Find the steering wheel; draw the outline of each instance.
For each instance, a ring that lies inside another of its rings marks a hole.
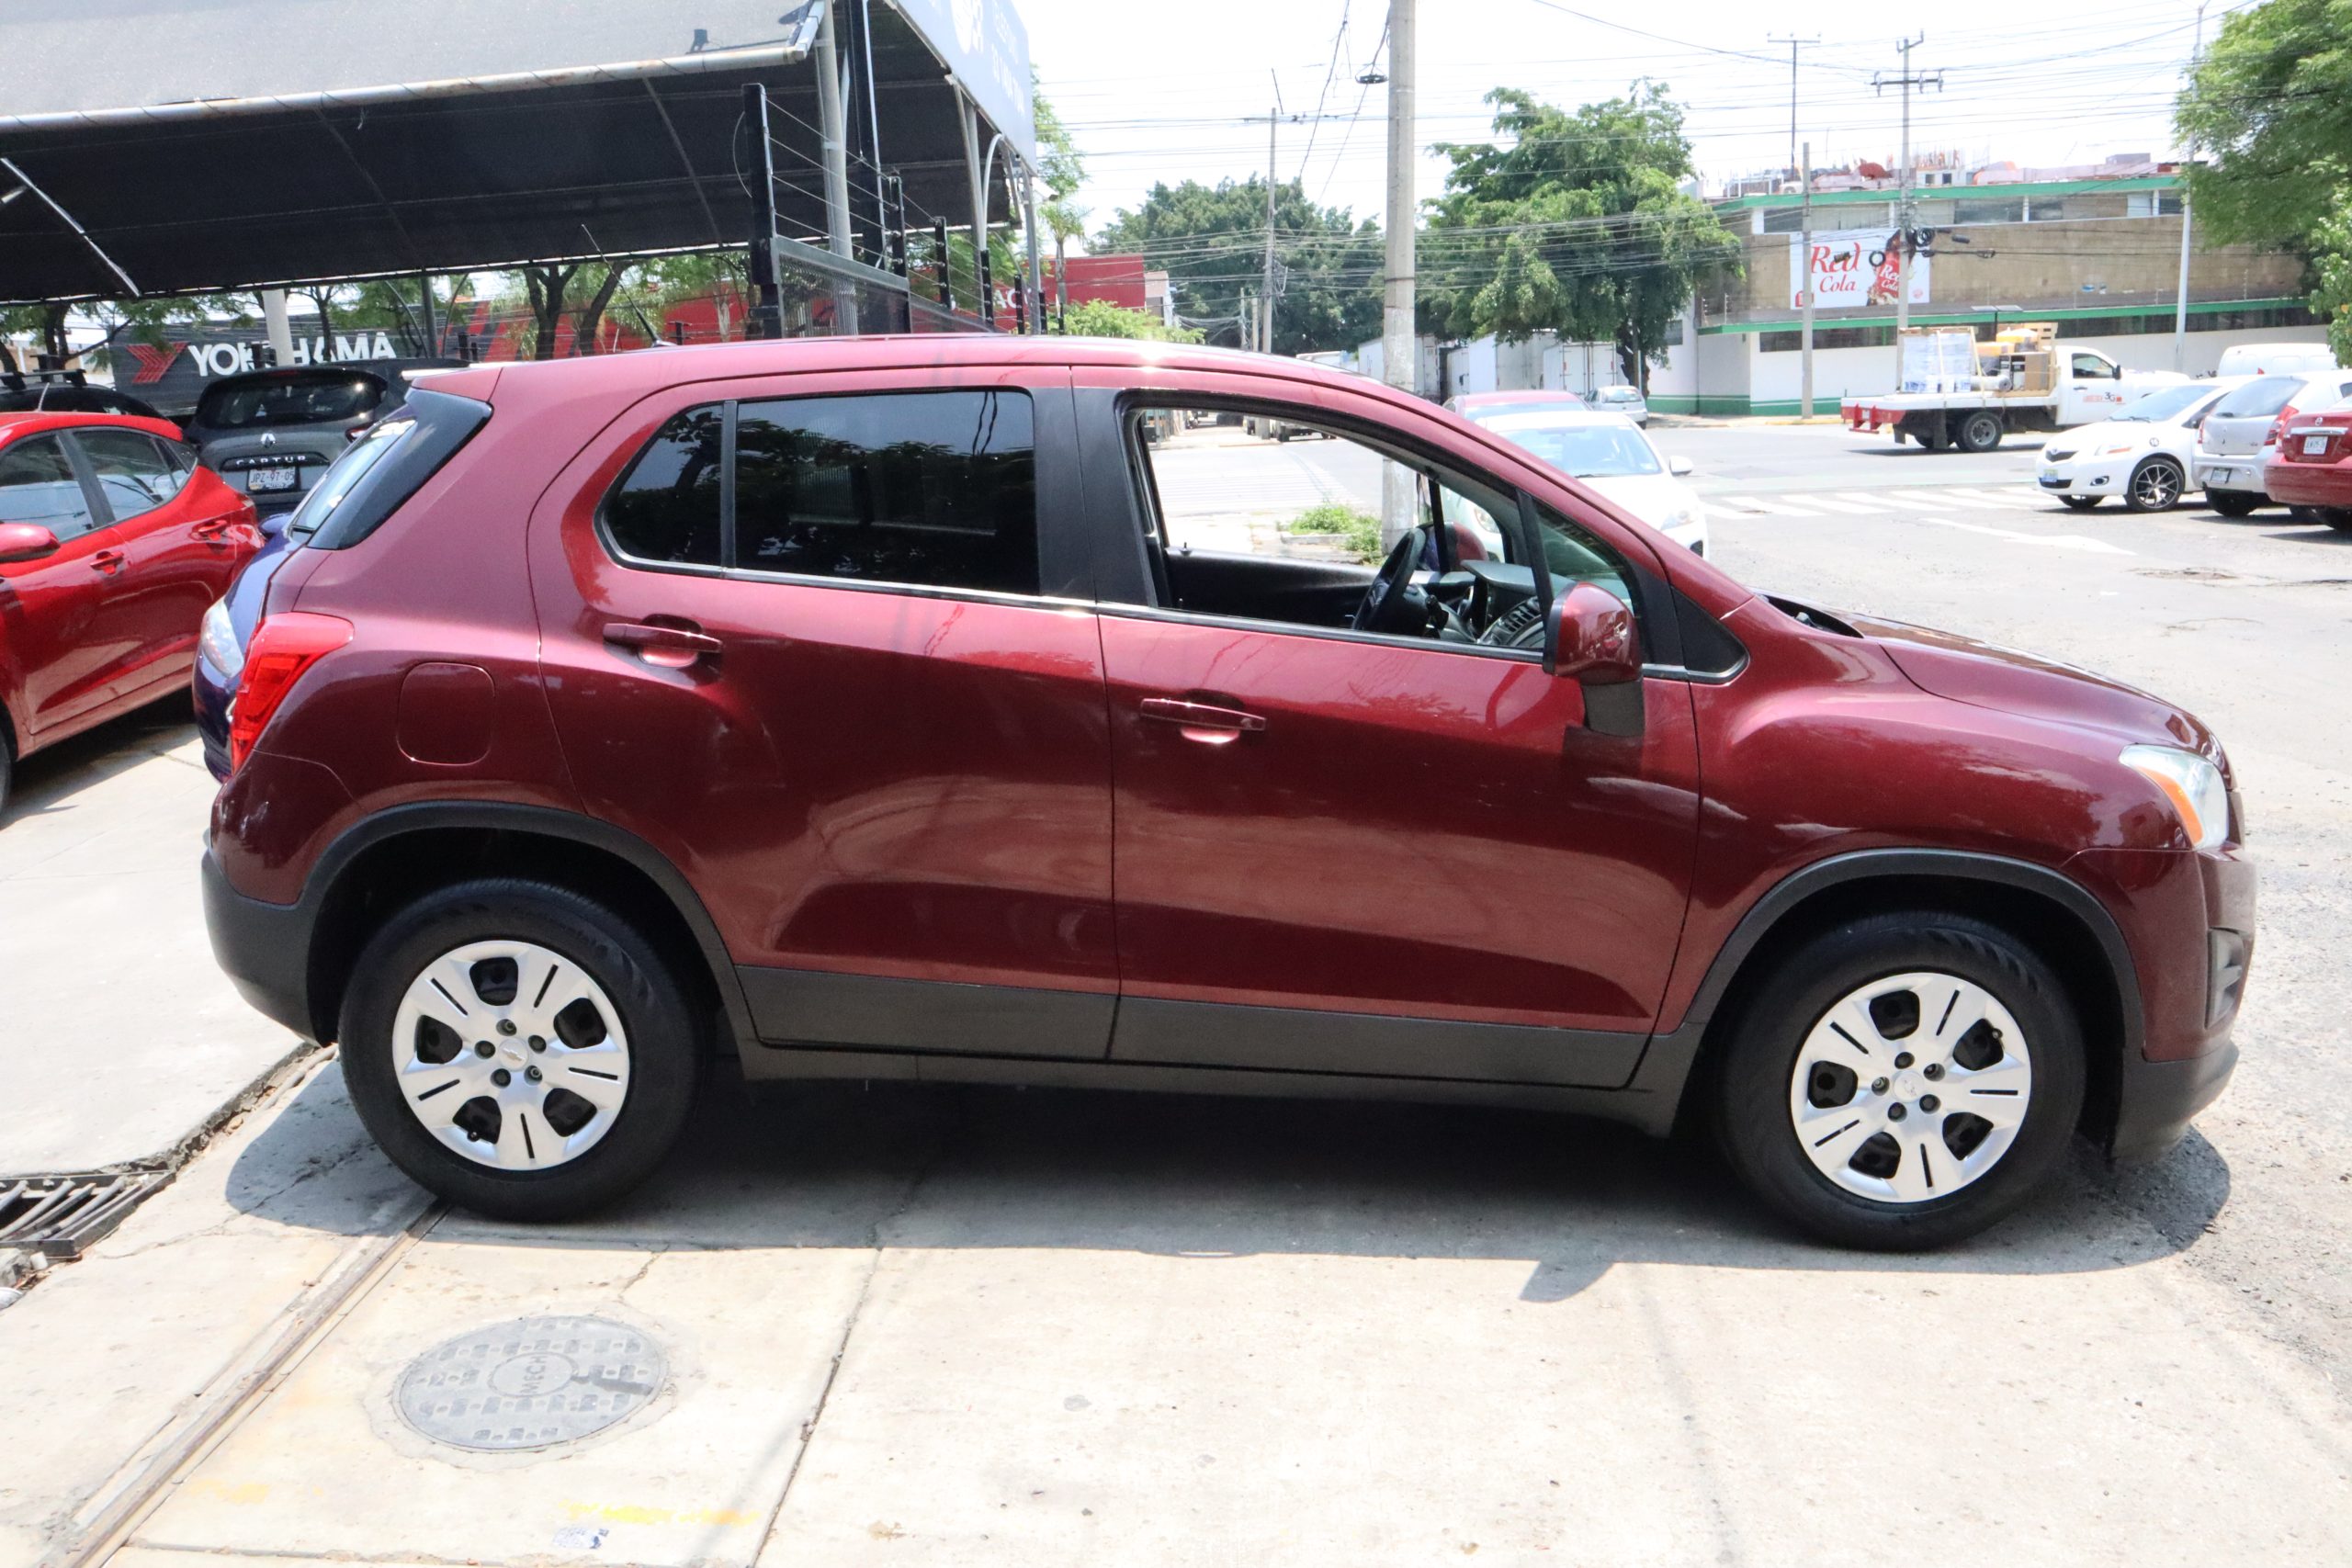
[[[1428,543],[1427,528],[1416,525],[1404,535],[1387,555],[1351,619],[1351,629],[1363,632],[1404,633],[1419,630],[1425,609],[1415,602],[1410,590],[1410,577]]]

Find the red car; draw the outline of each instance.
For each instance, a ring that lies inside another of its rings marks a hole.
[[[2294,506],[2310,506],[2331,528],[2352,534],[2352,398],[2330,408],[2287,420],[2265,465],[2265,486],[2273,500]]]
[[[243,667],[205,870],[215,951],[250,1001],[300,1032],[336,1042],[358,1111],[394,1160],[431,1189],[490,1213],[547,1219],[612,1200],[645,1178],[678,1136],[708,1055],[732,1052],[748,1078],[870,1077],[1447,1100],[1713,1126],[1753,1188],[1814,1233],[1856,1246],[1926,1247],[1988,1224],[2042,1183],[2079,1129],[2121,1156],[2161,1154],[2224,1083],[2254,929],[2254,874],[2222,749],[2188,714],[2125,686],[2027,655],[1758,595],[1510,443],[1382,385],[1294,362],[1158,344],[924,337],[741,344],[469,370],[435,378],[343,457],[294,525],[310,536],[274,576]],[[1243,448],[1147,445],[1142,429],[1167,412],[1270,417],[1371,446],[1414,476],[1419,501],[1377,568],[1218,508],[1262,502]]]
[[[0,412],[0,801],[5,801],[15,760],[186,685],[204,614],[262,541],[250,503],[198,462],[175,426],[161,419],[120,415]]]

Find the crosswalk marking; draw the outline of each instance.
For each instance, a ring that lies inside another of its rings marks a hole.
[[[1938,491],[1940,498],[1960,505],[1984,510],[2007,510],[2007,504],[1977,492],[1956,489]]]
[[[2031,534],[1952,518],[1923,516],[1915,521],[2004,539],[2007,541],[2096,553],[2105,553],[2129,556],[2136,553],[2107,542],[2079,535],[2051,536]]]
[[[1778,515],[1801,516],[1815,516],[1817,513],[1807,508],[1768,502],[1758,497],[1744,495],[1731,495],[1722,499],[1750,511]]]
[[[1880,515],[1888,509],[1884,499],[1845,499],[1834,494],[1808,492],[1804,497],[1807,504],[1837,513],[1854,515]]]

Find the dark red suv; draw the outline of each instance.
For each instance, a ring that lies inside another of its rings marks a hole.
[[[1703,1119],[1758,1192],[1816,1235],[1866,1246],[1928,1246],[1977,1230],[2028,1195],[2080,1129],[2120,1156],[2161,1154],[2224,1083],[2253,933],[2254,875],[2222,750],[2192,716],[2132,689],[2024,655],[1757,595],[1498,436],[1368,381],[1272,358],[1105,342],[934,338],[744,344],[465,371],[432,379],[330,473],[246,654],[205,871],[215,949],[255,1006],[341,1053],[358,1111],[392,1158],[435,1191],[498,1215],[555,1218],[611,1200],[645,1178],[678,1135],[708,1056],[732,1051],[747,1078],[861,1077],[1409,1098],[1548,1107],[1668,1130]],[[1351,559],[1343,492],[1391,498],[1385,560]],[[1336,442],[1277,448],[1219,413],[1330,434]]]

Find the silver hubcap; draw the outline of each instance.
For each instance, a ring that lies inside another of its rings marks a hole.
[[[1887,1204],[1916,1204],[1950,1195],[1981,1179],[2003,1158],[2026,1117],[2033,1087],[2029,1043],[2014,1018],[1990,991],[1957,976],[1922,970],[1880,978],[1852,991],[1815,1021],[1796,1058],[1788,1106],[1795,1136],[1815,1168],[1845,1190]]]
[[[486,941],[458,947],[424,966],[407,987],[396,1014],[391,1049],[402,1097],[422,1123],[450,1149],[480,1164],[501,1169],[545,1169],[577,1158],[609,1133],[626,1099],[630,1068],[628,1043],[617,1012],[594,979],[561,953],[525,941]]]
[[[2143,504],[2152,509],[2162,509],[2169,506],[2177,497],[2177,481],[2173,470],[2166,465],[2155,464],[2142,470],[2135,480],[2136,495]]]

